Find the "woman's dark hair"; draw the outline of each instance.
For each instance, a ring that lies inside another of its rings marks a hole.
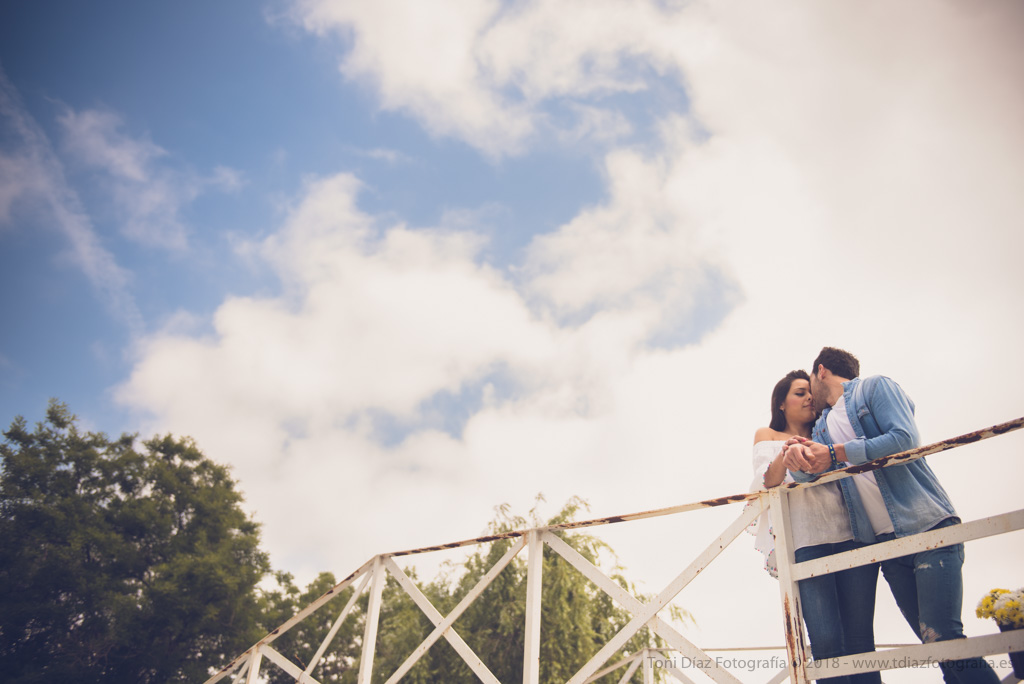
[[[784,403],[794,380],[801,379],[809,381],[809,376],[804,370],[795,370],[790,372],[779,381],[775,386],[772,392],[771,399],[771,421],[768,426],[773,430],[780,432],[784,431],[787,426],[787,421],[784,413],[781,407]]]

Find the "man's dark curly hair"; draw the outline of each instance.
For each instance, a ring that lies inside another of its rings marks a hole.
[[[812,374],[816,374],[820,364],[837,376],[842,378],[851,379],[858,377],[860,370],[858,359],[852,354],[844,350],[832,347],[824,347],[819,353],[812,366]]]

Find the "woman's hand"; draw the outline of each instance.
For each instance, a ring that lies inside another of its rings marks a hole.
[[[811,474],[821,473],[828,469],[832,461],[828,446],[807,440],[803,440],[799,443],[784,447],[786,469],[793,470],[799,470]]]
[[[813,469],[813,458],[811,453],[809,447],[804,444],[803,438],[792,438],[783,448],[781,455],[783,463],[786,469],[792,471],[801,471],[807,473],[815,472]]]

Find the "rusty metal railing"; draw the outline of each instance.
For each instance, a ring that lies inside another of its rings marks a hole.
[[[539,684],[542,559],[545,545],[570,564],[633,616],[566,684],[586,684],[625,667],[619,684],[624,684],[640,669],[646,683],[653,681],[653,662],[664,649],[644,649],[612,664],[607,662],[645,625],[688,662],[699,663],[704,674],[720,684],[739,684],[738,678],[658,615],[669,603],[763,512],[769,509],[776,524],[776,548],[787,657],[786,664],[767,684],[775,684],[789,678],[793,684],[804,684],[810,680],[892,668],[892,662],[907,666],[1024,650],[1024,630],[942,642],[898,647],[872,654],[872,665],[860,664],[856,655],[831,660],[827,669],[809,659],[800,610],[798,581],[920,551],[1024,529],[1024,509],[893,540],[803,563],[796,563],[788,523],[788,497],[790,492],[831,482],[860,473],[904,464],[923,457],[1024,428],[1024,417],[866,463],[826,473],[810,483],[790,483],[765,491],[745,493],[625,515],[610,516],[484,536],[444,544],[377,555],[210,677],[205,684],[213,684],[230,677],[233,683],[256,684],[265,658],[301,684],[319,684],[312,674],[364,590],[369,592],[357,679],[358,684],[370,684],[383,588],[387,575],[391,575],[436,627],[385,683],[397,683],[435,642],[444,637],[481,681],[491,684],[500,682],[453,628],[454,622],[521,551],[527,551],[527,578],[523,684]],[[740,515],[657,595],[646,603],[632,595],[559,537],[556,532],[630,522],[740,503],[751,502]],[[505,554],[447,616],[442,616],[396,562],[395,558],[505,540],[516,540]],[[312,660],[303,668],[289,660],[272,646],[275,640],[337,598],[359,580],[359,584],[323,638]],[[663,670],[686,684],[693,681],[679,668],[668,666]]]

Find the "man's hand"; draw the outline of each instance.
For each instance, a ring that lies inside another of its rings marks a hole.
[[[831,457],[827,446],[798,437],[790,439],[785,448],[784,462],[788,470],[800,470],[806,473],[816,474],[826,471],[831,464]]]
[[[800,471],[807,473],[813,472],[810,451],[807,447],[800,443],[788,443],[783,448],[783,463],[787,470],[795,472]]]

